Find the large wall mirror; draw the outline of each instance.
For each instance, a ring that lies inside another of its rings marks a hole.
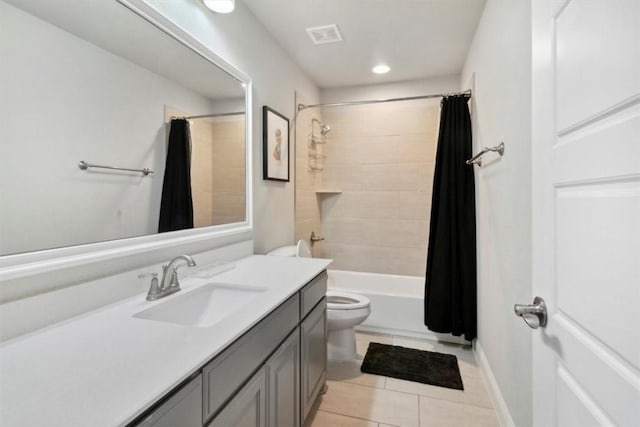
[[[229,71],[229,66],[221,67],[116,1],[84,1],[0,0],[0,44],[2,93],[0,107],[3,125],[0,149],[0,256],[156,234],[158,230],[169,134],[172,118],[188,118],[190,139],[190,177],[194,228],[247,223],[248,202],[246,122],[247,100],[244,81]],[[131,169],[135,171],[95,167],[81,168],[80,161],[95,165]],[[134,169],[153,171],[147,175]]]

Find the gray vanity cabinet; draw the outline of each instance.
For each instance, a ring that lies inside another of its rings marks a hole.
[[[149,414],[136,425],[142,427],[201,427],[202,423],[202,375],[198,375],[195,379],[192,380]]]
[[[266,404],[267,387],[266,374],[266,368],[263,367],[251,378],[247,384],[243,387],[211,422],[207,427],[267,427]]]
[[[266,363],[268,390],[267,405],[268,427],[299,427],[300,423],[300,345],[299,328],[296,328]]]
[[[306,420],[312,406],[318,395],[324,386],[326,378],[327,360],[327,354],[326,350],[327,342],[326,306],[326,298],[323,298],[302,322],[300,326],[301,346],[301,393],[302,421]]]
[[[315,400],[325,384],[327,360],[326,298],[327,274],[323,271],[300,290],[282,303],[252,328],[201,368],[201,373],[158,406],[130,425],[150,427],[251,427],[299,427],[303,425]]]

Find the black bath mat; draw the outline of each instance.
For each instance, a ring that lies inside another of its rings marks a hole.
[[[361,367],[362,372],[428,384],[460,390],[464,390],[456,355],[445,354],[371,342],[369,346]]]

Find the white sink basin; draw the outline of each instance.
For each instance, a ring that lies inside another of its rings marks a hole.
[[[192,291],[176,296],[165,302],[161,303],[134,315],[133,317],[196,327],[208,327],[217,323],[252,301],[261,293],[265,292],[268,288],[233,285],[220,283],[210,283]]]

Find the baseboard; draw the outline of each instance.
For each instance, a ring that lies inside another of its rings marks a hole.
[[[462,337],[457,337],[452,335],[435,333],[427,330],[425,332],[411,331],[403,329],[387,328],[375,326],[361,324],[354,329],[358,332],[369,333],[377,335],[391,335],[435,341],[459,344],[469,344],[469,342],[464,340]]]
[[[502,427],[515,427],[515,424],[512,418],[500,389],[491,369],[480,342],[476,339],[473,346],[475,357],[480,367],[492,401],[499,421]]]

